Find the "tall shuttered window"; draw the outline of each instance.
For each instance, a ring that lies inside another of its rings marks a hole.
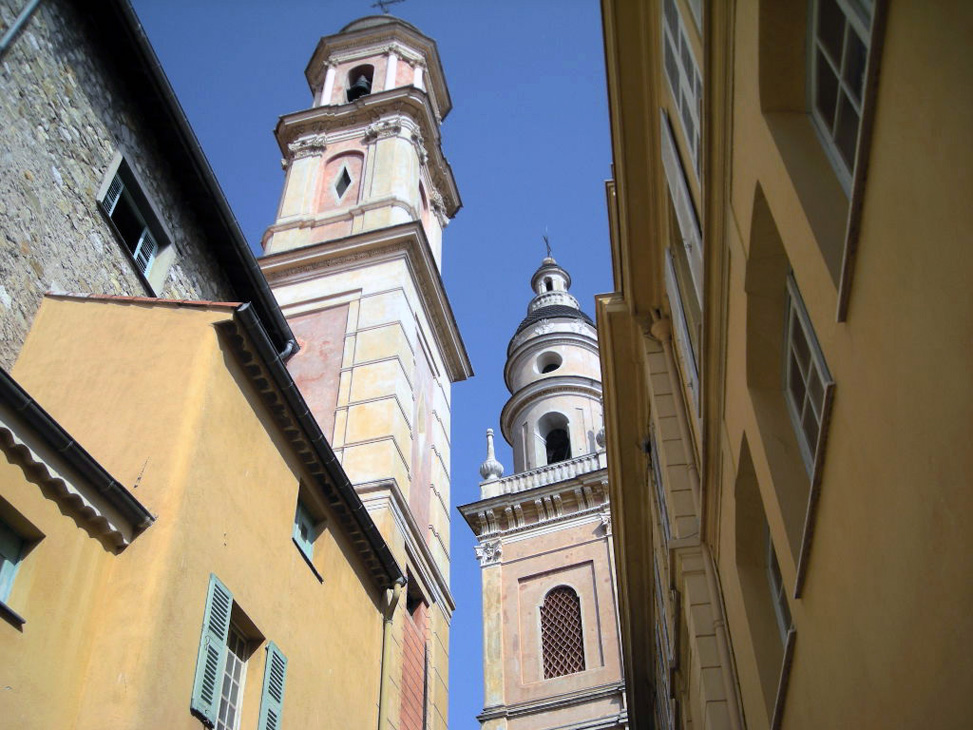
[[[681,122],[685,139],[697,178],[701,179],[701,163],[702,79],[696,59],[688,38],[685,24],[674,0],[663,0],[663,66]]]
[[[222,730],[239,730],[241,710],[244,696],[247,664],[256,641],[250,639],[234,620],[233,594],[215,575],[211,575],[206,602],[191,703],[191,709],[207,726]],[[260,707],[258,730],[279,730],[283,702],[286,658],[271,641],[267,647],[267,658]]]
[[[581,607],[579,595],[569,586],[558,586],[551,590],[545,598],[540,610],[544,678],[549,679],[584,671],[585,667]]]

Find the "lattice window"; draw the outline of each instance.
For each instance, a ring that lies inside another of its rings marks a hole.
[[[558,586],[548,593],[540,610],[541,619],[542,648],[544,671],[544,678],[548,679],[584,671],[585,667],[580,598],[577,593],[569,586]]]

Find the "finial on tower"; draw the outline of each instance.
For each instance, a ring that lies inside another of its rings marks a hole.
[[[487,458],[481,465],[479,471],[484,481],[493,481],[499,479],[503,474],[503,466],[495,459],[494,443],[493,439],[494,435],[493,428],[486,430],[487,444]]]
[[[549,260],[553,262],[552,247],[549,240],[548,231],[545,227],[545,232],[542,236],[545,244],[547,253],[545,261]]]
[[[376,8],[380,8],[385,15],[389,14],[388,6],[400,3],[406,0],[376,0],[370,7]]]

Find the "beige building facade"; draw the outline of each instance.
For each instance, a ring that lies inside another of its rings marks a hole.
[[[973,397],[969,377],[973,261],[965,241],[971,223],[968,130],[973,113],[968,35],[973,19],[965,4],[832,0],[802,2],[649,0],[605,3],[603,12],[615,174],[608,186],[615,292],[599,300],[609,476],[619,570],[622,633],[632,726],[686,728],[963,727],[970,722],[973,667],[964,649],[973,633],[969,612],[973,541],[964,525],[973,508],[968,488]]]
[[[514,473],[504,478],[502,465],[495,458],[492,429],[487,432],[488,458],[481,467],[480,500],[459,508],[477,537],[476,553],[481,567],[483,611],[484,711],[477,717],[485,730],[609,729],[627,727],[620,652],[608,492],[596,329],[570,292],[570,275],[549,256],[530,279],[534,296],[510,343],[504,375],[511,396],[499,416],[503,435],[513,447]]]

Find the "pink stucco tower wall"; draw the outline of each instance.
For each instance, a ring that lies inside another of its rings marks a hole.
[[[440,126],[452,105],[435,42],[408,23],[386,15],[363,18],[320,40],[305,71],[312,98],[309,108],[280,117],[276,130],[285,177],[276,219],[263,236],[262,269],[301,346],[286,364],[345,470],[410,581],[397,603],[390,595],[382,611],[392,611],[390,693],[382,703],[382,730],[443,730],[447,727],[449,626],[455,605],[449,589],[451,384],[473,374],[441,277],[444,229],[461,206],[458,190],[440,144]]]
[[[488,456],[481,468],[480,500],[459,508],[478,539],[477,552],[482,578],[484,660],[484,710],[478,717],[483,730],[603,730],[627,727],[620,648],[601,395],[596,328],[570,293],[571,278],[567,271],[548,256],[531,278],[532,300],[509,345],[504,377],[511,395],[500,416],[501,431],[514,450],[514,473],[506,478],[493,452],[493,430],[488,431]]]

